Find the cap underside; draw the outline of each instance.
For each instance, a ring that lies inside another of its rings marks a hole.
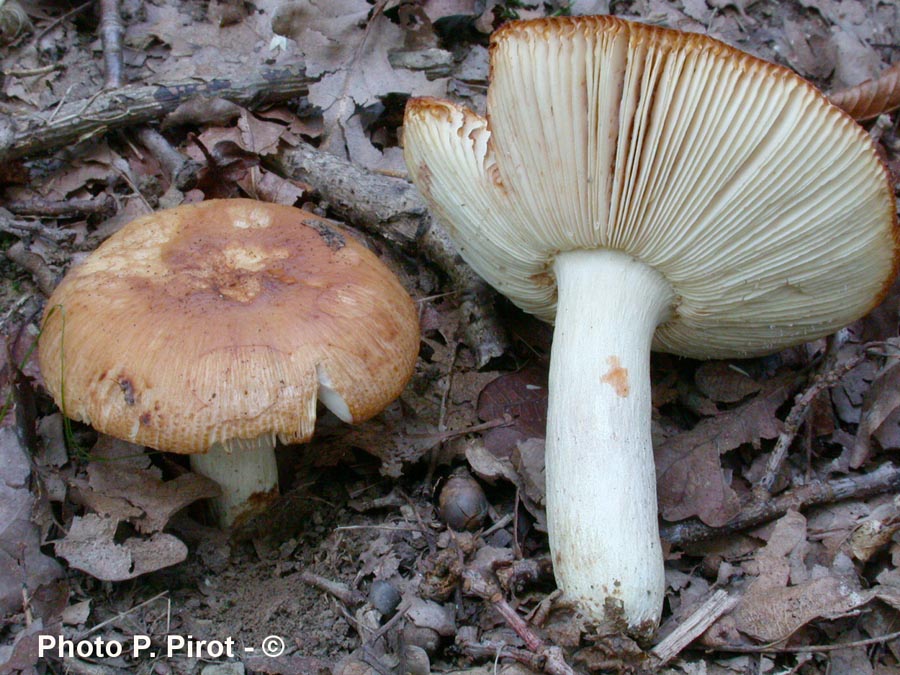
[[[326,379],[331,397],[347,407],[344,416],[358,421],[374,415],[399,394],[412,372],[419,344],[415,305],[394,276],[373,254],[331,222],[295,208],[237,199],[212,201],[159,212],[131,222],[102,245],[84,263],[70,271],[48,302],[39,347],[42,376],[64,413],[108,434],[163,450],[186,453],[204,452],[215,442],[269,435],[290,443],[308,439],[313,431],[320,380]]]
[[[799,76],[706,37],[646,26],[606,16],[510,23],[493,36],[487,120],[450,103],[433,99],[416,99],[409,104],[403,133],[407,163],[414,180],[473,268],[520,307],[552,322],[557,294],[551,266],[558,252],[583,248],[609,248],[624,251],[660,271],[678,296],[671,319],[658,328],[653,348],[689,356],[746,356],[768,352],[828,333],[866,313],[878,301],[895,273],[898,246],[893,197],[885,169],[866,133]]]

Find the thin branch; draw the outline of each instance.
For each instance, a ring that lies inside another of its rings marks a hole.
[[[109,89],[121,88],[124,84],[122,43],[125,30],[120,13],[119,0],[100,0],[100,33],[104,56],[105,72],[105,79],[104,88]]]
[[[53,20],[36,35],[30,43],[34,45],[39,45],[40,41],[51,31],[55,29],[59,24],[81,12],[93,5],[93,0],[88,0],[63,14]]]
[[[488,602],[504,619],[525,644],[529,652],[536,656],[542,670],[550,675],[575,675],[575,671],[568,665],[560,648],[548,645],[538,636],[532,628],[516,611],[504,597],[499,584],[492,575],[479,568],[469,567],[463,573],[463,591],[468,594],[477,596]]]
[[[561,649],[557,647],[549,647],[546,653],[537,654],[527,650],[511,647],[502,642],[494,641],[478,642],[472,632],[465,628],[460,629],[456,637],[456,644],[464,653],[476,660],[492,660],[496,663],[502,658],[511,659],[525,665],[534,671],[541,671],[551,674],[575,675],[575,671],[565,663]]]
[[[136,611],[162,598],[166,598],[167,603],[171,601],[168,590],[159,593],[150,598],[119,613],[94,626],[89,629],[78,634],[77,638],[81,640],[94,633],[102,629],[108,625],[123,618]]]
[[[767,463],[765,474],[758,484],[757,489],[769,493],[774,485],[790,446],[806,418],[813,400],[823,391],[839,384],[843,376],[855,367],[867,357],[867,353],[863,352],[844,362],[816,375],[809,387],[796,397],[793,405],[785,421],[783,429],[778,438]]]
[[[731,596],[725,591],[720,589],[711,595],[707,600],[682,622],[678,626],[674,631],[652,648],[651,652],[658,660],[658,666],[662,666],[668,663],[677,656],[692,642],[701,635],[716,621],[723,615],[731,611],[739,601],[739,596]]]
[[[46,199],[8,200],[4,205],[7,210],[18,215],[23,215],[55,218],[60,217],[74,217],[88,215],[110,216],[116,212],[116,201],[109,193],[88,199],[44,200]]]
[[[9,248],[6,253],[7,258],[31,274],[38,288],[48,298],[56,286],[57,276],[50,268],[41,256],[28,250],[22,241],[18,241]]]
[[[0,230],[18,237],[37,236],[53,242],[58,243],[70,240],[74,238],[74,233],[59,229],[39,222],[33,221],[22,220],[14,218],[10,212],[0,206]]]
[[[64,69],[66,67],[61,64],[55,63],[40,67],[19,69],[3,71],[3,74],[8,77],[18,78],[22,78],[48,74],[55,71]]]
[[[275,69],[264,69],[240,79],[232,78],[217,78],[206,81],[191,80],[145,86],[131,85],[112,90],[99,92],[86,100],[65,103],[56,110],[50,110],[34,115],[21,115],[11,121],[13,128],[8,140],[0,148],[0,162],[52,150],[100,135],[114,129],[143,124],[161,118],[189,100],[200,98],[220,98],[251,108],[282,101],[306,94],[310,83],[316,79],[308,77],[302,63]]]
[[[406,615],[412,604],[408,599],[404,599],[397,609],[392,617],[379,628],[370,635],[367,641],[367,645],[374,645],[377,641],[383,637],[399,623]]]
[[[824,645],[812,645],[789,647],[774,647],[770,645],[754,646],[727,645],[714,647],[710,651],[715,651],[739,653],[764,653],[768,654],[789,653],[824,653],[846,649],[882,644],[889,641],[900,638],[900,631],[871,638],[845,643]]]
[[[327,579],[319,575],[309,572],[303,572],[300,577],[301,581],[327,593],[336,598],[345,605],[353,605],[361,603],[365,600],[365,596],[362,592],[350,589],[345,584]]]
[[[682,545],[706,540],[744,530],[782,516],[790,509],[802,509],[817,505],[890,492],[900,489],[900,469],[889,462],[868,474],[854,475],[828,481],[816,481],[789,490],[775,497],[753,501],[745,506],[733,520],[721,527],[710,527],[695,518],[663,526],[660,533],[664,540],[674,545]]]
[[[156,158],[171,184],[180,190],[186,189],[195,183],[200,166],[197,162],[191,160],[172,146],[165,137],[155,130],[149,127],[143,127],[138,132],[138,137],[142,145]]]

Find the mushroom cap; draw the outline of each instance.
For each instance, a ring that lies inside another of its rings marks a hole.
[[[47,302],[39,344],[39,359],[45,384],[66,416],[86,422],[105,434],[176,453],[204,453],[213,443],[277,435],[285,443],[306,441],[313,433],[320,382],[344,400],[349,422],[369,419],[399,395],[414,370],[419,340],[415,304],[389,269],[375,255],[332,222],[296,208],[236,198],[182,206],[138,218],[113,235],[64,279]]]
[[[868,134],[806,81],[786,69],[751,56],[711,38],[601,16],[545,19],[507,23],[492,36],[487,120],[447,101],[427,98],[409,101],[404,124],[405,156],[412,178],[468,263],[485,279],[523,309],[551,322],[556,310],[555,256],[568,250],[602,248],[620,250],[656,269],[669,281],[676,299],[670,317],[657,328],[653,349],[694,357],[741,357],[767,353],[829,333],[866,313],[881,301],[896,273],[900,248],[893,194],[888,175]]]

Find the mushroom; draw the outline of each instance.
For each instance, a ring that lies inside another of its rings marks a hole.
[[[653,349],[700,359],[759,356],[827,334],[870,311],[886,293],[898,265],[897,223],[889,177],[866,133],[807,82],[790,72],[707,37],[600,16],[510,22],[493,34],[486,119],[442,99],[420,98],[408,102],[404,125],[405,158],[412,178],[467,263],[520,308],[556,325],[551,353],[546,459],[547,518],[553,565],[559,587],[598,620],[612,621],[640,637],[653,633],[661,614],[664,586],[650,426],[649,352]]]
[[[165,210],[133,220],[69,272],[48,301],[39,342],[39,359],[44,382],[65,415],[112,436],[165,451],[190,454],[193,469],[220,483],[223,494],[215,505],[221,524],[229,525],[264,507],[277,493],[276,438],[285,444],[306,442],[313,434],[318,400],[344,422],[360,422],[376,414],[399,395],[412,374],[418,350],[418,327],[415,306],[394,275],[377,257],[334,223],[299,209],[243,199],[215,200]]]

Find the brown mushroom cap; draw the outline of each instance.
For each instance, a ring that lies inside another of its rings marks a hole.
[[[361,422],[378,412],[399,395],[413,371],[418,348],[418,326],[414,304],[393,274],[366,248],[331,222],[299,209],[236,198],[187,205],[144,216],[128,224],[67,275],[48,301],[39,344],[39,359],[46,386],[67,416],[88,423],[101,432],[168,452],[203,453],[214,443],[270,435],[288,443],[306,441],[313,433],[320,382],[327,384],[346,404],[348,418]]]

